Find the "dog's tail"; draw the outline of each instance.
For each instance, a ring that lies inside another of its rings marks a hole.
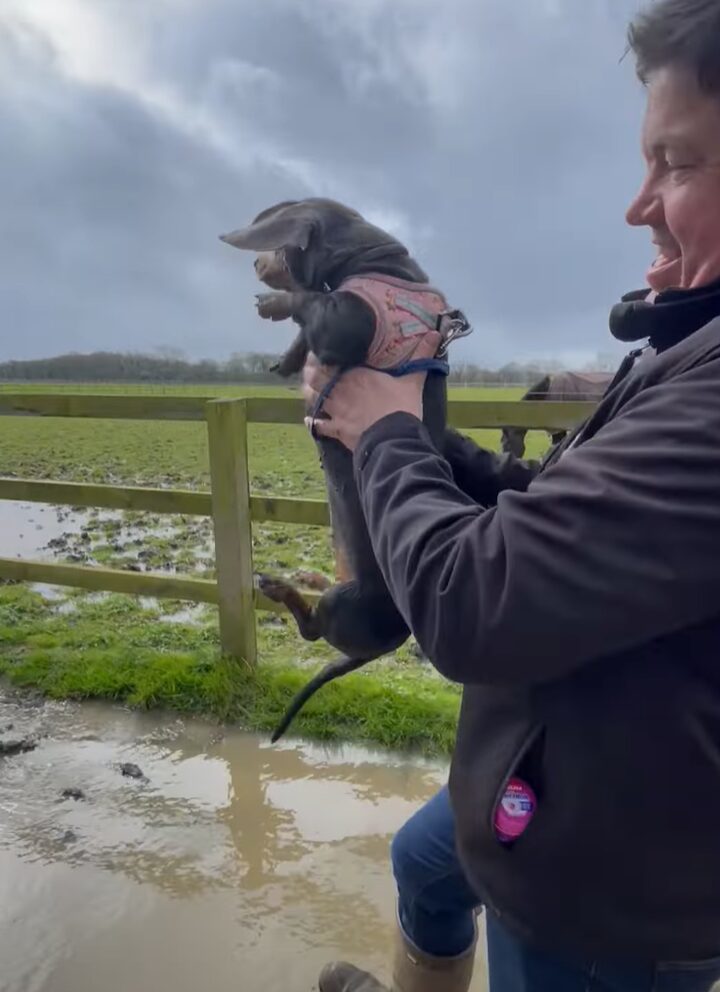
[[[296,694],[271,738],[272,743],[276,743],[285,733],[298,713],[310,698],[321,688],[328,683],[363,666],[373,659],[354,659],[346,657],[342,657],[328,664],[315,676]]]

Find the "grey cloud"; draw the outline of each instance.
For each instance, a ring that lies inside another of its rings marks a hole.
[[[268,333],[254,317],[250,303],[256,286],[248,266],[218,240],[241,201],[240,212],[257,209],[286,189],[285,179],[261,174],[246,177],[118,91],[79,85],[35,66],[15,64],[13,71],[31,73],[34,85],[24,89],[23,103],[0,115],[0,185],[9,194],[2,215],[4,254],[0,304],[5,329],[0,350],[8,357],[97,348],[148,349],[159,343],[178,345],[192,354],[221,354],[258,346],[257,333]]]
[[[334,195],[407,225],[408,241],[432,276],[471,317],[478,331],[458,352],[461,356],[487,362],[608,348],[606,312],[619,293],[642,283],[648,240],[623,228],[623,210],[640,175],[638,130],[643,98],[629,62],[619,65],[631,0],[526,0],[510,5],[500,0],[394,0],[265,0],[261,5],[209,0],[167,8],[166,19],[147,34],[154,76],[220,129],[238,155],[229,154],[135,95],[67,79],[46,45],[19,45],[8,36],[0,50],[0,77],[14,81],[0,90],[0,186],[11,193],[0,217],[5,256],[0,292],[3,327],[0,356],[19,357],[95,347],[138,349],[165,343],[211,357],[288,342],[290,331],[261,326],[253,316],[252,295],[256,290],[247,259],[216,242],[218,232],[239,225],[273,200],[319,192]],[[106,7],[121,19],[128,5],[112,2]]]

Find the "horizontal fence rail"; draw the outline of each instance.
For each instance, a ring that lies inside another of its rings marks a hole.
[[[586,402],[530,401],[480,401],[450,399],[448,406],[448,421],[451,426],[473,429],[499,429],[503,427],[515,427],[544,430],[568,429],[587,417],[594,408],[594,404]],[[248,422],[270,424],[301,423],[304,415],[304,407],[301,399],[292,397],[281,398],[248,397],[246,401],[248,412]]]
[[[0,391],[0,416],[33,416],[69,418],[138,420],[205,421],[208,404],[214,402],[246,404],[248,424],[301,424],[304,414],[303,401],[298,397],[248,397],[240,399],[218,399],[214,397],[153,396],[9,393]],[[584,418],[595,408],[592,402],[452,400],[448,404],[448,421],[453,426],[471,429],[514,427],[544,430],[567,429]]]
[[[189,577],[127,571],[94,567],[17,559],[0,558],[0,578],[77,587],[95,591],[107,591],[209,603],[218,603],[217,582]]]
[[[75,507],[143,511],[167,514],[212,516],[212,492],[63,482],[0,477],[0,499],[42,503]],[[329,507],[324,500],[251,495],[249,501],[250,516],[253,521],[329,526]]]
[[[166,420],[183,421],[204,421],[207,403],[214,397],[154,396],[145,396],[74,394],[69,393],[53,394],[10,393],[0,391],[0,415],[19,416],[72,417],[100,419]]]
[[[213,518],[217,580],[0,557],[0,580],[23,581],[213,604],[219,608],[221,644],[225,653],[256,663],[255,609],[282,611],[254,587],[252,561],[252,522],[268,522],[320,526],[330,525],[329,509],[325,500],[264,496],[250,493],[247,447],[247,424],[300,424],[305,411],[300,397],[250,397],[226,399],[208,396],[13,393],[0,391],[0,415],[121,420],[160,420],[206,423],[210,457],[211,491],[90,484],[17,478],[0,478],[0,499],[79,507],[208,517]],[[590,415],[595,405],[589,402],[449,400],[448,424],[465,430],[511,427],[550,431],[569,429]],[[319,593],[303,593],[310,602],[318,601]]]
[[[0,578],[13,581],[24,581],[41,584],[67,586],[95,592],[113,592],[219,605],[218,582],[204,579],[153,573],[139,573],[114,569],[0,557]],[[277,613],[284,612],[283,608],[255,590],[252,595],[255,608]],[[303,597],[312,604],[320,598],[320,593],[306,592]]]

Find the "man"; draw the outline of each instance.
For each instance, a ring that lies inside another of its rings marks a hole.
[[[630,295],[612,311],[611,327],[622,340],[648,340],[658,354],[634,367],[627,360],[591,419],[556,449],[537,474],[520,463],[484,452],[458,436],[448,462],[436,453],[420,420],[422,375],[396,380],[366,369],[344,375],[324,406],[330,419],[314,426],[354,450],[356,477],[374,548],[394,599],[425,653],[441,673],[465,686],[450,784],[401,830],[392,847],[399,896],[399,935],[392,987],[397,992],[466,992],[471,978],[477,906],[485,906],[492,992],[707,990],[720,975],[720,318],[720,3],[716,0],[658,0],[630,27],[630,43],[648,98],[641,145],[648,173],[626,219],[649,228],[658,254],[647,275],[649,289]],[[378,992],[386,986],[349,964],[335,963],[320,975],[320,992]],[[518,778],[537,806],[513,840],[497,816],[511,778]],[[307,367],[305,393],[312,402],[328,378],[326,370]],[[460,477],[477,499],[473,502],[455,483]]]

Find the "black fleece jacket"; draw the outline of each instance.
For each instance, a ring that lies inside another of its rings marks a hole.
[[[450,781],[460,854],[469,878],[485,904],[525,939],[562,951],[646,961],[695,960],[720,955],[720,320],[704,320],[720,313],[720,289],[708,314],[689,293],[687,309],[675,306],[674,338],[662,316],[664,339],[656,357],[644,361],[613,385],[590,419],[540,468],[483,451],[458,435],[441,458],[420,421],[404,413],[384,418],[364,435],[354,455],[356,478],[374,549],[394,600],[423,650],[441,673],[465,687]],[[510,775],[522,772],[538,794],[538,810],[523,835],[510,847],[499,844],[492,829],[494,812]]]

